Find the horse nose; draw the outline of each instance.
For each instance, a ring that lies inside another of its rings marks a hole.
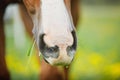
[[[45,43],[46,37],[45,39],[46,35],[44,34],[40,35],[39,40],[39,45],[38,43],[39,49],[40,51],[43,56],[43,57],[46,61],[47,62],[50,64],[54,65],[61,64],[66,65],[70,64],[74,56],[77,46],[77,40],[75,31],[73,31],[72,30],[71,35],[73,39],[73,43],[72,44],[68,46],[68,43],[66,46],[66,41],[64,45],[63,41],[61,44],[56,44],[55,46],[55,43],[53,47],[53,45],[50,46],[46,41]]]

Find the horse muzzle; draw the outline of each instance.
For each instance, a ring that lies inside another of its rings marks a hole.
[[[75,51],[76,53],[77,44],[77,40],[76,36],[75,31],[73,31],[71,32],[73,40],[73,41],[72,45],[69,46],[65,44],[65,42],[62,43],[64,44],[55,44],[55,45],[51,47],[46,44],[44,40],[44,38],[46,34],[44,34],[40,35],[39,40],[39,49],[43,56],[46,62],[52,65],[61,65],[65,66],[66,64],[66,66],[70,64],[72,61],[74,57]]]

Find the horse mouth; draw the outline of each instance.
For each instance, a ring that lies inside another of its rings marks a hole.
[[[69,63],[62,62],[58,62],[50,65],[57,66],[62,66],[60,65],[65,66],[69,66],[71,64]],[[51,64],[45,59],[44,57],[45,62],[49,64]]]
[[[69,57],[68,59],[66,58],[67,59],[57,58],[59,59],[51,58],[44,58],[45,61],[49,64],[55,66],[62,66],[60,65],[65,66],[69,66],[71,63],[73,59],[74,58]]]

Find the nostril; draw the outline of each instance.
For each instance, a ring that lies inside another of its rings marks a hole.
[[[54,46],[56,47],[46,47],[46,51],[47,55],[48,55],[53,58],[58,58],[59,54],[59,50],[58,46]]]
[[[73,39],[73,45],[70,47],[75,50],[76,50],[77,46],[77,39],[75,31],[70,32],[72,33]]]
[[[73,42],[72,46],[68,46],[67,49],[68,56],[74,56],[75,52],[77,48],[77,39],[75,31],[72,31],[71,33],[73,37]]]
[[[47,53],[48,56],[52,58],[58,58],[59,54],[59,52],[54,52],[52,53]]]
[[[67,47],[67,55],[71,57],[73,57],[75,53],[76,49],[75,50],[72,46],[70,47],[71,46]]]
[[[39,49],[43,56],[43,57],[47,58],[51,57],[54,58],[58,58],[59,54],[59,50],[58,46],[48,47],[49,46],[45,43],[44,39],[44,35],[46,34],[42,34],[41,36],[40,34],[39,42],[38,47],[39,45]]]
[[[39,44],[38,45],[41,52],[43,53],[46,45],[43,39],[45,34],[41,34],[39,38]]]
[[[54,46],[56,47],[47,47],[47,51],[51,53],[54,52],[58,52],[59,49],[58,46]]]
[[[50,48],[48,48],[47,51],[51,53],[54,52],[54,48],[52,47]]]

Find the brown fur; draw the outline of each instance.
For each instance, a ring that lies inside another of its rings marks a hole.
[[[6,64],[5,59],[5,38],[4,29],[3,18],[4,14],[4,10],[1,10],[0,13],[0,80],[2,79],[3,80],[9,80],[10,77],[9,74]]]

